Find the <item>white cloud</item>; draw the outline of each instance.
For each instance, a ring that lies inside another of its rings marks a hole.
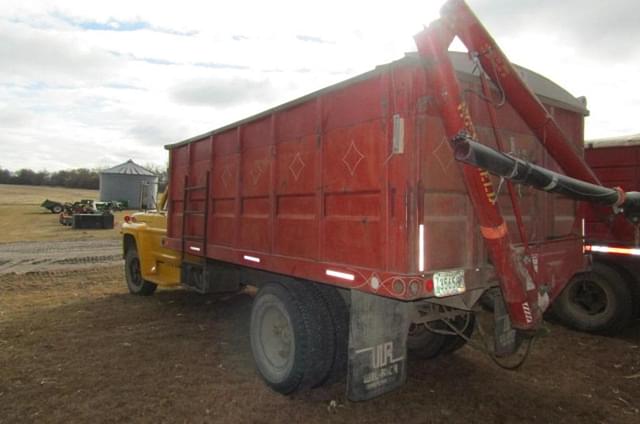
[[[412,36],[437,16],[441,1],[352,2],[244,1],[205,3],[194,0],[171,2],[117,0],[90,3],[84,0],[24,0],[20,2],[0,2],[0,166],[14,169],[25,167],[55,169],[83,166],[109,166],[130,158],[142,163],[166,163],[166,153],[161,146],[222,126],[398,58],[414,48]],[[636,7],[634,1],[615,0],[605,10],[591,3],[578,7],[576,1],[556,2],[544,0],[544,7],[533,1],[469,0],[511,59],[560,83],[575,95],[587,95],[592,115],[587,121],[587,135],[593,137],[635,132],[634,118],[640,111],[640,98],[630,89],[637,71],[631,44],[640,45],[628,7]],[[628,56],[619,53],[627,48]]]
[[[263,80],[257,81],[246,79],[235,78],[231,79],[205,79],[186,81],[176,86],[172,89],[171,98],[177,102],[182,103],[187,105],[228,107],[252,101],[266,103],[272,101],[274,97],[274,89],[269,80]]]
[[[31,28],[24,25],[5,22],[0,24],[0,76],[4,82],[27,83],[40,83],[45,82],[57,84],[75,84],[79,82],[93,82],[104,79],[117,69],[118,61],[112,55],[105,51],[94,47],[72,34],[55,30],[40,30]]]

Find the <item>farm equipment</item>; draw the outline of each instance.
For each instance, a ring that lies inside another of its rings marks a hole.
[[[251,312],[250,341],[258,372],[271,388],[285,394],[335,381],[346,375],[348,397],[353,400],[368,400],[404,384],[407,373],[407,352],[426,359],[458,350],[469,340],[476,326],[473,310],[484,291],[497,290],[494,345],[486,349],[496,362],[517,356],[539,332],[543,314],[574,275],[588,270],[576,201],[595,201],[613,206],[630,218],[637,215],[638,194],[603,187],[581,157],[584,105],[561,88],[538,75],[511,65],[463,0],[448,0],[439,19],[415,37],[419,53],[233,124],[169,146],[170,182],[160,210],[127,216],[122,229],[126,281],[131,294],[151,295],[157,287],[181,285],[201,293],[235,292],[246,282],[259,287]],[[456,34],[468,48],[468,57],[446,51]],[[521,72],[534,89],[535,95],[522,80]]]
[[[94,201],[95,208],[99,211],[106,212],[121,211],[126,208],[124,203],[119,201]]]
[[[97,209],[94,207],[93,200],[85,199],[79,201],[71,203],[65,203],[63,207],[63,211],[59,214],[59,222],[63,225],[68,226],[72,226],[73,222],[73,215],[78,214],[93,214],[97,213]]]
[[[584,205],[585,219],[585,250],[593,262],[593,269],[574,276],[553,306],[554,315],[563,323],[578,330],[600,333],[612,333],[625,329],[633,319],[640,317],[640,242],[640,223],[637,217],[628,220],[623,214],[617,214],[609,208],[594,204]],[[598,177],[607,185],[618,186],[625,190],[640,189],[640,137],[622,137],[586,143],[585,159]]]
[[[77,202],[64,204],[64,209],[59,216],[59,221],[62,225],[71,226],[75,229],[112,229],[114,225],[114,218],[112,211],[117,203],[111,202],[96,202],[90,199],[84,199]]]
[[[73,229],[113,229],[114,225],[114,215],[109,212],[101,212],[103,213],[87,214],[74,214],[72,217],[72,222],[71,224]]]
[[[63,210],[64,209],[64,205],[63,204],[59,202],[46,199],[40,206],[47,209],[52,213],[56,214],[60,214]]]

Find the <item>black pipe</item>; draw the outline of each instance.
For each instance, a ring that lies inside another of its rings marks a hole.
[[[573,199],[613,206],[617,210],[622,211],[628,219],[634,223],[640,222],[640,192],[629,192],[625,193],[618,189],[609,188],[579,180],[547,169],[515,157],[497,151],[474,140],[464,132],[457,135],[452,141],[456,160],[484,169],[493,174],[520,184],[531,186],[539,190],[562,194]]]

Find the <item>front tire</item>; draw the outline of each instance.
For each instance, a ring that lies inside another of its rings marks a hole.
[[[633,308],[632,295],[629,287],[623,276],[613,268],[600,263],[595,263],[592,271],[575,275],[554,303],[553,312],[562,323],[577,330],[594,333],[611,334],[618,332],[628,325],[633,315]]]
[[[143,279],[141,272],[140,260],[136,248],[129,248],[125,255],[125,274],[128,290],[135,295],[147,296],[151,295],[155,292],[157,285]]]

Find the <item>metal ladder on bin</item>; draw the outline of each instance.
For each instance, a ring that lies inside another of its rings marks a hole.
[[[188,180],[189,176],[185,175],[184,179],[182,225],[181,234],[181,263],[185,264],[186,241],[196,241],[201,242],[202,246],[201,254],[203,258],[202,267],[202,289],[205,290],[205,285],[207,281],[207,268],[206,264],[207,252],[208,214],[209,198],[209,186],[210,174],[207,170],[205,181],[203,185],[188,186]],[[199,216],[203,216],[203,232],[202,236],[194,235],[186,235],[187,216]],[[194,199],[190,199],[190,194],[199,191],[204,191],[205,195],[203,200],[204,202],[204,210],[192,210],[188,209],[188,202]],[[191,265],[200,265],[195,263]],[[197,290],[199,288],[193,287]]]

